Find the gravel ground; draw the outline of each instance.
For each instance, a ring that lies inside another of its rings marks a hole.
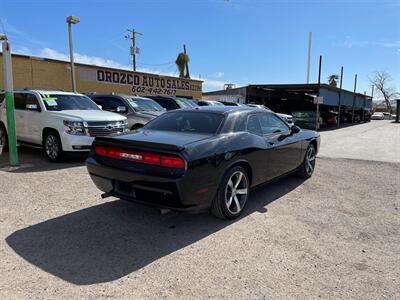
[[[371,122],[343,128],[321,132],[323,146],[319,154],[321,157],[344,158],[368,160],[378,161],[395,162],[400,163],[400,124],[394,122],[390,120],[372,120]]]
[[[314,176],[306,181],[291,177],[255,190],[242,218],[232,222],[218,220],[206,214],[193,215],[172,213],[161,216],[153,209],[116,200],[100,200],[100,193],[92,183],[81,161],[56,165],[43,161],[36,150],[23,149],[23,161],[32,164],[15,172],[0,171],[0,299],[93,299],[116,298],[129,299],[152,298],[187,299],[191,298],[266,299],[400,299],[400,164],[396,163],[323,157],[319,158]]]

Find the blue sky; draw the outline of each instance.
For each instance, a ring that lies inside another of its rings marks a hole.
[[[326,81],[329,74],[340,72],[340,65],[344,66],[344,88],[353,89],[354,73],[359,75],[358,92],[371,92],[369,80],[375,70],[386,70],[393,78],[392,85],[400,89],[400,1],[370,0],[359,1],[355,0],[280,0],[263,1],[251,0],[185,0],[159,0],[135,1],[121,0],[107,1],[71,0],[67,1],[45,0],[0,0],[0,18],[16,52],[64,59],[68,59],[68,44],[65,18],[69,15],[78,15],[82,21],[73,28],[75,50],[78,61],[130,68],[129,42],[124,39],[127,28],[134,28],[144,34],[137,39],[141,52],[138,59],[138,68],[145,71],[152,71],[169,74],[178,74],[173,62],[185,42],[191,59],[190,69],[192,74],[205,80],[204,90],[221,89],[224,83],[230,82],[242,85],[253,83],[304,83],[306,79],[307,49],[308,32],[313,31],[311,82],[317,82],[318,56],[323,55],[322,81]]]

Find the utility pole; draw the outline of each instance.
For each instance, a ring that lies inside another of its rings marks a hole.
[[[312,38],[312,32],[309,32],[308,49],[308,55],[307,72],[307,84],[309,84],[310,74],[311,57]]]
[[[357,79],[357,74],[355,74],[354,87],[353,101],[352,114],[352,125],[354,122],[354,115],[355,109],[356,95]]]
[[[339,98],[338,109],[338,113],[337,128],[340,128],[341,109],[341,101],[342,91],[343,75],[343,66],[341,67],[340,84]]]
[[[374,93],[374,84],[372,84],[371,97],[371,101],[373,101]]]
[[[318,130],[319,128],[320,123],[319,122],[319,105],[320,87],[321,80],[322,62],[322,57],[320,54],[319,60],[319,64],[318,81],[318,88],[316,108],[316,115],[315,130]]]
[[[0,35],[0,41],[2,41],[3,64],[4,84],[6,107],[7,125],[8,135],[9,157],[10,161],[10,165],[14,167],[19,165],[16,134],[15,116],[14,105],[13,82],[12,63],[11,48],[10,44],[6,35]]]
[[[186,62],[186,78],[190,78],[189,67],[188,62]],[[186,45],[184,44],[183,46],[184,50],[184,54],[187,55],[186,49]]]
[[[130,39],[132,41],[132,45],[130,49],[130,55],[132,55],[133,71],[136,71],[136,54],[140,53],[139,52],[139,48],[136,47],[136,34],[143,35],[142,33],[135,31],[135,29],[129,29],[127,30],[130,34],[129,36],[129,34],[125,36],[126,39]]]

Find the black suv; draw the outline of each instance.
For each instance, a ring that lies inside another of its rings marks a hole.
[[[183,108],[191,108],[199,106],[192,100],[187,99],[183,98],[173,97],[153,96],[149,96],[149,97],[167,110],[173,110]]]

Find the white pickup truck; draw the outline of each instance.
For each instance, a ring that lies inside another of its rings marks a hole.
[[[127,119],[121,115],[101,110],[98,105],[86,96],[81,94],[68,92],[37,90],[19,90],[14,92],[15,114],[16,130],[18,143],[21,144],[42,147],[47,158],[51,161],[60,161],[66,153],[90,151],[92,142],[96,136],[104,136],[115,133],[120,133],[127,130]],[[7,124],[4,94],[0,94],[0,145],[6,148],[7,138]]]

